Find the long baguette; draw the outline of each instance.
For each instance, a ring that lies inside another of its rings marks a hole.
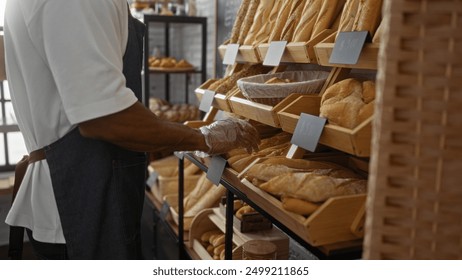
[[[298,0],[289,0],[285,1],[280,1],[282,2],[286,2],[284,6],[283,4],[278,14],[278,16],[270,34],[268,42],[277,41],[281,40],[281,36],[282,30],[290,14],[292,3]]]
[[[319,34],[324,30],[329,28],[334,25],[335,21],[342,11],[345,4],[346,0],[331,0],[329,1],[322,1],[322,6],[321,6],[317,17],[316,22],[311,35],[311,39],[315,37]]]
[[[303,11],[303,15],[301,19],[295,29],[293,41],[296,42],[304,42],[308,41],[311,37],[312,32],[315,25],[319,9],[323,1],[321,0],[307,0],[304,7]]]
[[[323,202],[332,197],[365,193],[367,184],[366,180],[336,178],[323,175],[317,175],[310,173],[289,173],[279,176],[278,176],[265,183],[260,185],[260,188],[276,196],[288,196],[312,202]]]
[[[237,43],[239,44],[243,44],[248,33],[254,21],[256,12],[260,2],[260,0],[251,0],[246,15],[244,19],[244,21],[241,26],[240,32]]]
[[[237,43],[240,35],[240,30],[246,16],[247,11],[249,7],[251,0],[242,0],[242,2],[238,10],[232,29],[230,37],[230,43],[235,44],[233,43]]]
[[[294,2],[290,14],[286,23],[285,24],[280,37],[282,41],[292,42],[294,36],[295,30],[299,21],[301,20],[304,6],[302,3],[306,1],[299,1],[301,0]]]
[[[192,207],[185,211],[185,216],[194,216],[199,212],[204,209],[209,208],[214,206],[226,192],[226,188],[224,186],[220,185],[218,186],[214,186],[210,189],[202,196],[200,198]]]
[[[261,30],[266,30],[266,38],[270,32],[267,29],[267,25],[269,25],[269,21],[273,8],[275,0],[260,0],[260,3],[257,9],[254,20],[250,29],[244,41],[243,45],[254,45],[257,40],[260,40],[256,37],[263,31]]]
[[[381,17],[382,5],[382,0],[360,0],[358,9],[359,13],[356,16],[355,21],[353,27],[353,31],[368,31],[372,38],[373,37],[378,26],[380,22]]]
[[[344,7],[340,20],[338,31],[341,32],[353,31],[353,26],[358,12],[359,4],[359,0],[347,0],[347,1]]]

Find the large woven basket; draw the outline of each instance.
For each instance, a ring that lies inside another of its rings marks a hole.
[[[380,53],[376,118],[374,123],[368,200],[364,247],[364,259],[462,259],[462,30],[462,0],[385,0],[384,5],[384,17],[386,30]]]

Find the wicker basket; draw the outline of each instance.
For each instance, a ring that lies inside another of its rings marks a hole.
[[[364,247],[364,259],[462,259],[462,79],[462,2],[450,0],[386,0],[384,4],[384,17],[386,29],[380,50],[376,117],[374,125],[370,175]]]
[[[323,71],[287,71],[273,74],[265,74],[244,78],[237,81],[238,87],[246,98],[254,102],[272,106],[276,105],[281,101],[292,93],[307,94],[315,94],[319,93],[329,74],[329,72]],[[288,79],[293,81],[289,83],[271,84],[264,84],[269,80],[276,77],[282,79]]]

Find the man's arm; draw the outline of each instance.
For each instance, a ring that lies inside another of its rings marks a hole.
[[[172,151],[189,151],[198,150],[207,152],[209,149],[202,134],[199,130],[193,129],[181,124],[158,119],[154,114],[137,101],[135,104],[126,109],[116,113],[87,121],[80,123],[79,126],[80,133],[85,137],[106,141],[127,149],[129,150],[147,152]]]

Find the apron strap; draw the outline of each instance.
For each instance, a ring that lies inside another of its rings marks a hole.
[[[13,188],[12,205],[19,190],[21,184],[27,170],[28,165],[41,160],[46,159],[45,151],[43,148],[32,152],[28,156],[24,156],[17,164],[15,170],[14,184]],[[16,226],[10,226],[9,245],[8,256],[13,260],[17,260],[22,259],[23,244],[24,232],[24,228]]]

